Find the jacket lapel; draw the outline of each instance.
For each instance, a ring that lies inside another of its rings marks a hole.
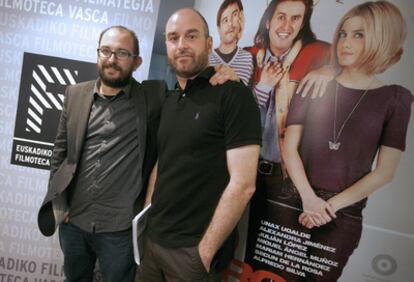
[[[86,85],[80,92],[80,97],[77,101],[76,109],[77,113],[76,123],[74,126],[76,127],[75,146],[76,160],[79,160],[82,150],[88,123],[90,113],[93,100],[93,91],[95,83],[91,83]]]

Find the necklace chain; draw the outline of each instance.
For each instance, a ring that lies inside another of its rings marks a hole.
[[[332,150],[339,150],[341,143],[339,142],[338,141],[346,124],[361,102],[362,100],[366,95],[370,87],[374,80],[372,80],[352,109],[346,118],[339,130],[338,135],[336,130],[337,126],[337,111],[338,91],[338,87],[339,83],[337,81],[336,83],[336,87],[334,101],[334,112],[333,131],[333,141],[329,141],[329,149]]]

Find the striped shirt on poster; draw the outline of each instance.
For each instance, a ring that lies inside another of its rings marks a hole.
[[[214,49],[209,57],[209,62],[212,67],[218,64],[222,64],[231,67],[243,82],[247,86],[251,87],[251,79],[253,71],[253,58],[251,54],[247,51],[237,46],[237,51],[231,60],[227,64]]]

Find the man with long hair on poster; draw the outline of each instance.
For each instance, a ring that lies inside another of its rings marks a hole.
[[[253,92],[260,109],[263,135],[263,144],[261,149],[257,180],[257,189],[250,206],[250,212],[248,238],[245,261],[255,270],[267,270],[270,274],[275,273],[289,280],[291,273],[278,269],[263,257],[256,254],[260,239],[261,225],[265,222],[282,226],[284,214],[290,210],[283,203],[285,197],[283,185],[287,180],[287,175],[283,165],[282,152],[286,118],[291,100],[298,87],[299,82],[310,72],[327,64],[329,60],[329,44],[317,40],[311,29],[310,21],[313,10],[313,0],[274,0],[267,7],[262,17],[254,40],[255,44],[250,50],[254,57],[256,65],[254,76],[254,87]],[[321,86],[318,81],[314,87],[316,93]],[[296,274],[291,277],[296,278]]]

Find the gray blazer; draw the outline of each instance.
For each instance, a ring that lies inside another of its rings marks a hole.
[[[38,213],[38,225],[42,234],[46,236],[53,235],[57,227],[68,214],[67,195],[67,190],[76,173],[83,148],[84,140],[93,99],[93,92],[96,81],[90,81],[66,87],[65,100],[58,127],[51,162],[48,190]],[[149,176],[157,158],[156,140],[161,108],[167,88],[164,81],[145,81],[141,84],[133,79],[131,89],[131,98],[136,108],[137,118],[136,126],[139,133],[140,155],[144,156],[136,165],[142,166],[143,180],[143,185],[140,195],[136,201],[137,209],[142,205]]]

